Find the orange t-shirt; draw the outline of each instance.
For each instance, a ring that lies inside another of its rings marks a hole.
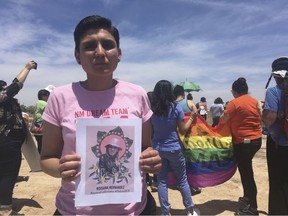
[[[257,139],[262,137],[261,115],[257,107],[258,101],[252,97],[246,94],[234,99],[230,101],[227,107],[224,111],[224,113],[229,115],[231,132],[232,134],[232,144],[236,144],[244,142],[244,139],[248,139],[252,140]]]

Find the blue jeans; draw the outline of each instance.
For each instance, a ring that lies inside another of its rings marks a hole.
[[[161,151],[159,152],[161,159],[162,163],[162,167],[158,175],[157,174],[158,180],[158,195],[161,207],[162,214],[169,214],[171,206],[168,200],[168,188],[167,186],[168,172],[172,170],[176,178],[178,189],[180,190],[182,197],[184,206],[188,210],[194,206],[191,195],[190,187],[187,180],[186,169],[186,164],[184,155],[181,149],[176,151],[172,151],[166,152]]]

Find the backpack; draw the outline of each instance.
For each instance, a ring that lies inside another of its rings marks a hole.
[[[288,92],[285,92],[285,104],[284,102],[285,106],[284,112],[285,116],[284,114],[284,120],[283,129],[286,135],[286,136],[288,140]]]

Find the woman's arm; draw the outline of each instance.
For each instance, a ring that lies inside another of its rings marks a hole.
[[[20,72],[9,86],[2,90],[0,94],[0,102],[2,102],[6,100],[8,98],[13,98],[21,89],[29,73],[32,68],[36,68],[36,62],[32,61],[31,61],[26,64],[26,65]]]
[[[223,113],[220,117],[219,123],[221,124],[225,124],[230,118],[229,114],[225,113]]]
[[[150,118],[149,120],[143,123],[142,126],[142,151],[149,147],[153,146],[152,145],[151,136],[152,138],[152,126]]]
[[[161,167],[161,159],[158,152],[152,148],[151,142],[152,128],[151,121],[149,120],[142,124],[142,152],[140,156],[140,167],[143,172],[150,173],[157,173],[160,171]]]
[[[263,105],[262,101],[258,101],[257,104],[257,108],[261,116],[263,115]]]
[[[266,124],[264,125],[268,128],[276,121],[277,117],[277,113],[269,110],[265,110],[265,108],[262,113],[262,121]]]
[[[17,80],[23,85],[31,69],[37,69],[37,64],[36,62],[32,60],[32,61],[27,62],[27,64],[25,66],[19,73],[16,77]]]
[[[71,155],[65,155],[61,157],[63,146],[62,129],[59,127],[44,121],[44,125],[42,145],[41,158],[41,165],[42,169],[45,173],[54,177],[61,178],[65,181],[71,181],[80,176],[79,168],[81,163],[80,162],[80,156],[75,154]]]
[[[177,125],[178,127],[178,129],[181,134],[185,134],[187,130],[191,127],[192,124],[194,119],[195,119],[196,113],[192,111],[190,117],[186,123],[185,124],[184,120],[179,120]]]
[[[62,137],[61,128],[44,121],[44,126],[42,142],[41,161],[41,165],[44,172],[54,177],[61,177],[61,176],[58,169],[59,165],[59,162],[61,155],[63,147],[63,142]]]
[[[191,111],[195,113],[197,112],[197,110],[196,106],[193,101],[189,100],[187,100],[188,105]]]

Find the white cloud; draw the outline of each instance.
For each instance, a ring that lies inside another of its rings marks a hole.
[[[205,96],[210,104],[219,96],[226,101],[232,99],[230,92],[232,82],[242,75],[246,78],[252,95],[260,99],[264,99],[265,85],[269,76],[271,62],[278,56],[287,55],[287,30],[285,26],[288,13],[283,5],[287,2],[282,0],[273,1],[263,0],[246,1],[178,0],[156,0],[152,2],[129,0],[125,1],[103,0],[99,1],[89,0],[84,1],[74,0],[67,1],[63,0],[54,1],[8,0],[1,5],[0,12],[0,27],[3,31],[0,35],[0,69],[3,73],[1,78],[8,81],[14,78],[27,61],[33,59],[39,63],[38,71],[32,71],[26,81],[24,89],[19,93],[18,98],[26,104],[34,104],[36,96],[38,90],[50,84],[57,86],[70,82],[85,79],[85,74],[74,59],[74,50],[73,31],[76,23],[85,16],[93,14],[105,14],[119,28],[121,37],[120,45],[123,51],[123,57],[115,74],[116,77],[142,85],[147,90],[152,90],[156,82],[161,79],[166,79],[175,83],[185,80],[192,80],[201,86],[203,92],[193,93],[195,101],[199,100],[201,96]],[[70,15],[73,11],[77,15]],[[59,5],[68,5],[60,8]]]

